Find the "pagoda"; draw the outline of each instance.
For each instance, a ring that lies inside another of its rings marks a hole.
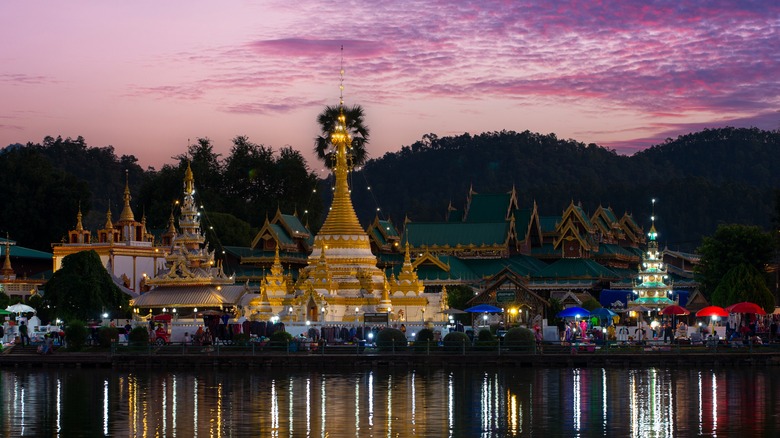
[[[202,232],[200,224],[200,216],[194,199],[195,189],[193,173],[188,161],[185,173],[180,216],[178,221],[179,230],[169,222],[170,245],[165,254],[165,267],[158,269],[157,275],[146,279],[145,286],[151,286],[150,290],[131,302],[131,306],[150,310],[154,308],[171,309],[186,309],[196,312],[198,308],[219,308],[223,310],[231,310],[248,290],[245,285],[236,285],[233,277],[225,274],[220,263],[215,262],[214,250],[209,250],[206,239]]]
[[[344,111],[343,96],[340,96],[339,113],[334,129],[330,134],[330,143],[333,148],[335,185],[332,204],[325,221],[319,232],[314,238],[306,266],[301,268],[291,294],[285,294],[285,289],[281,285],[281,269],[277,266],[264,280],[261,295],[252,299],[245,311],[245,315],[255,320],[267,312],[268,303],[283,320],[303,322],[358,321],[362,313],[387,313],[389,319],[395,321],[422,320],[429,301],[423,294],[423,287],[411,266],[407,253],[406,267],[398,279],[390,273],[389,278],[378,266],[377,256],[372,252],[372,242],[368,234],[361,226],[352,203],[348,177],[352,169],[351,153],[352,141]],[[432,305],[438,310],[439,304],[437,297],[432,297]],[[276,253],[274,265],[279,263]]]
[[[668,297],[672,294],[672,288],[671,283],[667,285],[666,282],[669,278],[667,274],[667,269],[661,258],[661,253],[659,252],[657,238],[658,234],[654,225],[655,215],[651,216],[652,225],[648,233],[648,240],[647,252],[643,254],[642,261],[639,267],[639,274],[633,288],[635,299],[629,302],[627,306],[642,306],[656,310],[663,308],[676,303]]]

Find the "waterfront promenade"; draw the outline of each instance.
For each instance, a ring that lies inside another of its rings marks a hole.
[[[467,346],[453,348],[431,347],[378,348],[347,344],[305,349],[251,345],[217,345],[210,347],[179,345],[130,347],[121,344],[109,349],[90,349],[79,352],[57,351],[49,355],[38,355],[33,348],[12,347],[0,354],[0,367],[36,368],[41,367],[158,368],[162,369],[221,368],[225,367],[326,369],[335,368],[410,367],[472,368],[479,367],[684,367],[692,366],[723,367],[780,366],[780,344],[737,348],[721,345],[712,347],[698,346],[622,346],[614,345],[595,348],[591,345],[576,346],[546,344],[540,350],[534,345],[519,347]]]

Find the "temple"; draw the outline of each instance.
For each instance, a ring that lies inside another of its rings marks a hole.
[[[53,271],[59,270],[64,257],[77,252],[95,250],[109,273],[120,288],[134,297],[141,292],[146,279],[156,274],[159,261],[164,259],[159,247],[154,246],[154,236],[147,231],[145,216],[140,222],[136,220],[130,204],[131,198],[127,173],[123,198],[123,207],[119,219],[114,223],[110,207],[106,213],[106,221],[104,227],[97,231],[97,239],[93,239],[92,233],[83,227],[81,208],[78,210],[75,229],[68,231],[68,241],[53,244]]]
[[[164,265],[156,270],[156,275],[144,279],[144,284],[152,289],[131,300],[131,304],[139,314],[146,310],[158,309],[164,312],[191,314],[197,313],[197,309],[214,308],[225,310],[233,310],[242,296],[249,291],[247,285],[236,285],[233,277],[225,274],[221,263],[215,261],[214,250],[210,251],[200,226],[200,215],[194,199],[195,194],[194,177],[188,161],[183,184],[183,198],[179,220],[178,231],[171,221],[164,238],[164,249],[163,253]]]

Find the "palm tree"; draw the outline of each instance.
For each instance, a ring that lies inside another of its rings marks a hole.
[[[343,111],[346,119],[346,127],[352,139],[349,155],[353,166],[360,166],[367,160],[367,153],[365,147],[369,140],[369,130],[364,124],[364,112],[362,107],[358,105],[350,107],[343,107]],[[321,128],[322,135],[318,136],[315,140],[315,152],[320,160],[322,160],[327,168],[332,169],[335,163],[333,159],[333,152],[330,148],[330,135],[333,131],[336,125],[340,112],[342,108],[338,106],[326,106],[324,110],[317,116],[317,121]]]

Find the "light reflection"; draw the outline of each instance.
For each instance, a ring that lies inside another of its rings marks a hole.
[[[109,423],[108,412],[109,401],[108,399],[109,395],[108,384],[108,380],[104,380],[103,383],[103,432],[104,436],[108,436],[109,432],[109,426],[108,428]]]
[[[167,399],[166,382],[164,379],[162,382],[162,403],[160,408],[162,413],[161,417],[162,425],[162,430],[167,430]]]
[[[273,436],[278,436],[279,428],[279,405],[278,394],[276,386],[276,382],[272,379],[270,388],[271,392],[271,406],[270,408],[271,426]],[[262,403],[259,399],[258,401]]]
[[[306,430],[306,436],[311,436],[311,380],[306,378],[306,393],[305,408]]]
[[[552,427],[567,436],[676,436],[681,430],[693,434],[718,436],[740,424],[756,433],[772,421],[778,411],[769,400],[775,380],[770,374],[763,378],[730,371],[690,371],[655,369],[605,369],[533,370],[533,376],[496,371],[465,372],[461,371],[358,372],[348,376],[292,371],[275,379],[266,375],[228,379],[219,373],[197,375],[175,372],[163,375],[151,373],[99,376],[89,394],[93,394],[90,430],[99,435],[158,436],[198,436],[201,428],[206,436],[238,436],[256,431],[258,436],[345,436],[355,430],[355,436],[425,436],[436,430],[435,436],[511,436],[543,434]],[[65,404],[81,381],[53,378],[42,384],[26,376],[6,378],[3,388],[7,410],[3,435],[67,435],[72,426],[72,408]],[[727,388],[750,388],[752,384],[768,389],[749,394],[724,396]],[[40,407],[41,392],[35,388],[46,386],[46,406]],[[314,383],[318,384],[317,409],[314,405]],[[756,423],[746,427],[745,418]],[[47,428],[40,430],[42,420]]]
[[[716,403],[717,397],[717,382],[715,373],[713,371],[712,378],[712,397],[711,401],[712,407],[712,436],[715,437],[717,436],[717,401]]]
[[[61,432],[62,396],[62,380],[58,378],[56,381],[56,428],[57,434],[58,436]]]
[[[320,388],[321,393],[320,397],[321,403],[321,416],[320,420],[321,428],[321,434],[323,438],[327,436],[326,429],[326,411],[327,401],[326,392],[325,379],[321,377],[321,390]]]
[[[368,411],[369,426],[373,426],[373,418],[374,410],[373,401],[374,403],[373,396],[373,383],[374,373],[370,371],[368,379],[368,387],[367,391],[368,401],[368,405],[369,413]]]
[[[355,400],[354,404],[355,408],[355,432],[356,436],[360,437],[360,397],[359,397],[361,385],[360,379],[359,377],[355,379]]]
[[[195,378],[193,386],[193,403],[194,407],[193,412],[193,418],[194,436],[197,437],[198,435],[198,414],[199,410],[198,403],[198,391],[199,387],[197,378],[196,380]]]
[[[608,397],[607,382],[606,369],[602,369],[602,421],[603,433],[606,434],[607,428],[607,411],[608,413],[607,404]]]
[[[580,399],[581,393],[580,369],[574,369],[573,372],[573,427],[576,432],[578,437],[581,429],[581,414],[580,410],[581,398]]]
[[[448,424],[448,436],[452,438],[454,431],[454,415],[453,411],[454,407],[454,391],[453,374],[454,373],[450,372],[448,377],[447,387],[448,395],[447,402]]]
[[[392,382],[393,380],[392,375],[388,377],[387,388],[387,425],[386,423],[387,431],[387,435],[392,437],[392,390],[393,386]]]

